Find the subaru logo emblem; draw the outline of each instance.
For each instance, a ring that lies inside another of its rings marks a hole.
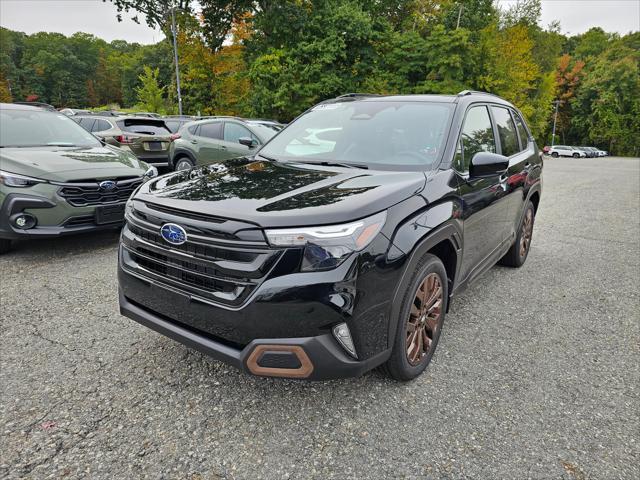
[[[174,245],[181,245],[187,241],[187,234],[185,230],[181,226],[172,223],[168,223],[161,226],[160,233],[163,239],[170,243]]]
[[[116,182],[109,180],[105,181],[99,182],[99,186],[100,190],[105,191],[111,191],[115,189],[116,187]]]

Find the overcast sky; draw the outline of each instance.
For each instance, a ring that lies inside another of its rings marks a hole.
[[[130,20],[126,15],[121,24],[116,20],[116,8],[110,3],[104,3],[100,0],[0,0],[0,25],[9,29],[31,33],[42,31],[60,32],[68,35],[81,31],[93,34],[108,41],[119,39],[146,44],[157,42],[163,37],[161,33],[148,28],[144,22],[139,25]],[[601,27],[606,31],[624,33],[640,30],[640,0],[542,0],[542,25],[546,26],[554,20],[560,20],[562,32],[572,34],[581,33],[595,26]],[[501,0],[500,3],[504,6],[516,0]]]

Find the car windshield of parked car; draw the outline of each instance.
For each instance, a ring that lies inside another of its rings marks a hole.
[[[39,110],[23,110],[2,108],[0,112],[0,147],[25,147],[48,146],[93,147],[102,145],[97,139],[68,117],[62,113]]]
[[[436,166],[441,158],[453,108],[452,103],[400,102],[380,100],[320,104],[303,115],[276,136],[260,151],[260,155],[277,160],[320,163],[325,162],[361,165],[372,168],[402,170],[425,170]]]

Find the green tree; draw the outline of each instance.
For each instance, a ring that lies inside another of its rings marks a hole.
[[[571,122],[575,130],[575,137],[583,141],[590,141],[616,154],[623,155],[638,155],[640,151],[640,98],[637,94],[640,90],[640,52],[626,46],[624,41],[616,40],[591,63],[586,65],[584,79],[577,89],[575,97],[571,102],[574,113]]]
[[[141,85],[136,90],[138,101],[138,106],[140,109],[152,112],[163,113],[165,112],[165,102],[163,97],[163,93],[166,87],[159,87],[158,80],[159,70],[144,65],[143,72],[139,78]]]

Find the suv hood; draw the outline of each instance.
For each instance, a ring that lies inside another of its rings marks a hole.
[[[63,182],[67,181],[100,178],[114,178],[124,176],[138,176],[143,174],[148,167],[129,153],[113,147],[100,146],[87,148],[69,147],[42,147],[8,148],[0,149],[0,169],[13,173],[25,175],[46,180]]]
[[[265,227],[320,225],[346,222],[374,214],[404,200],[422,189],[425,184],[425,175],[420,172],[391,172],[285,162],[256,161],[251,158],[240,158],[225,162],[163,176],[142,186],[134,198],[138,200],[176,209],[224,218],[244,220]]]

